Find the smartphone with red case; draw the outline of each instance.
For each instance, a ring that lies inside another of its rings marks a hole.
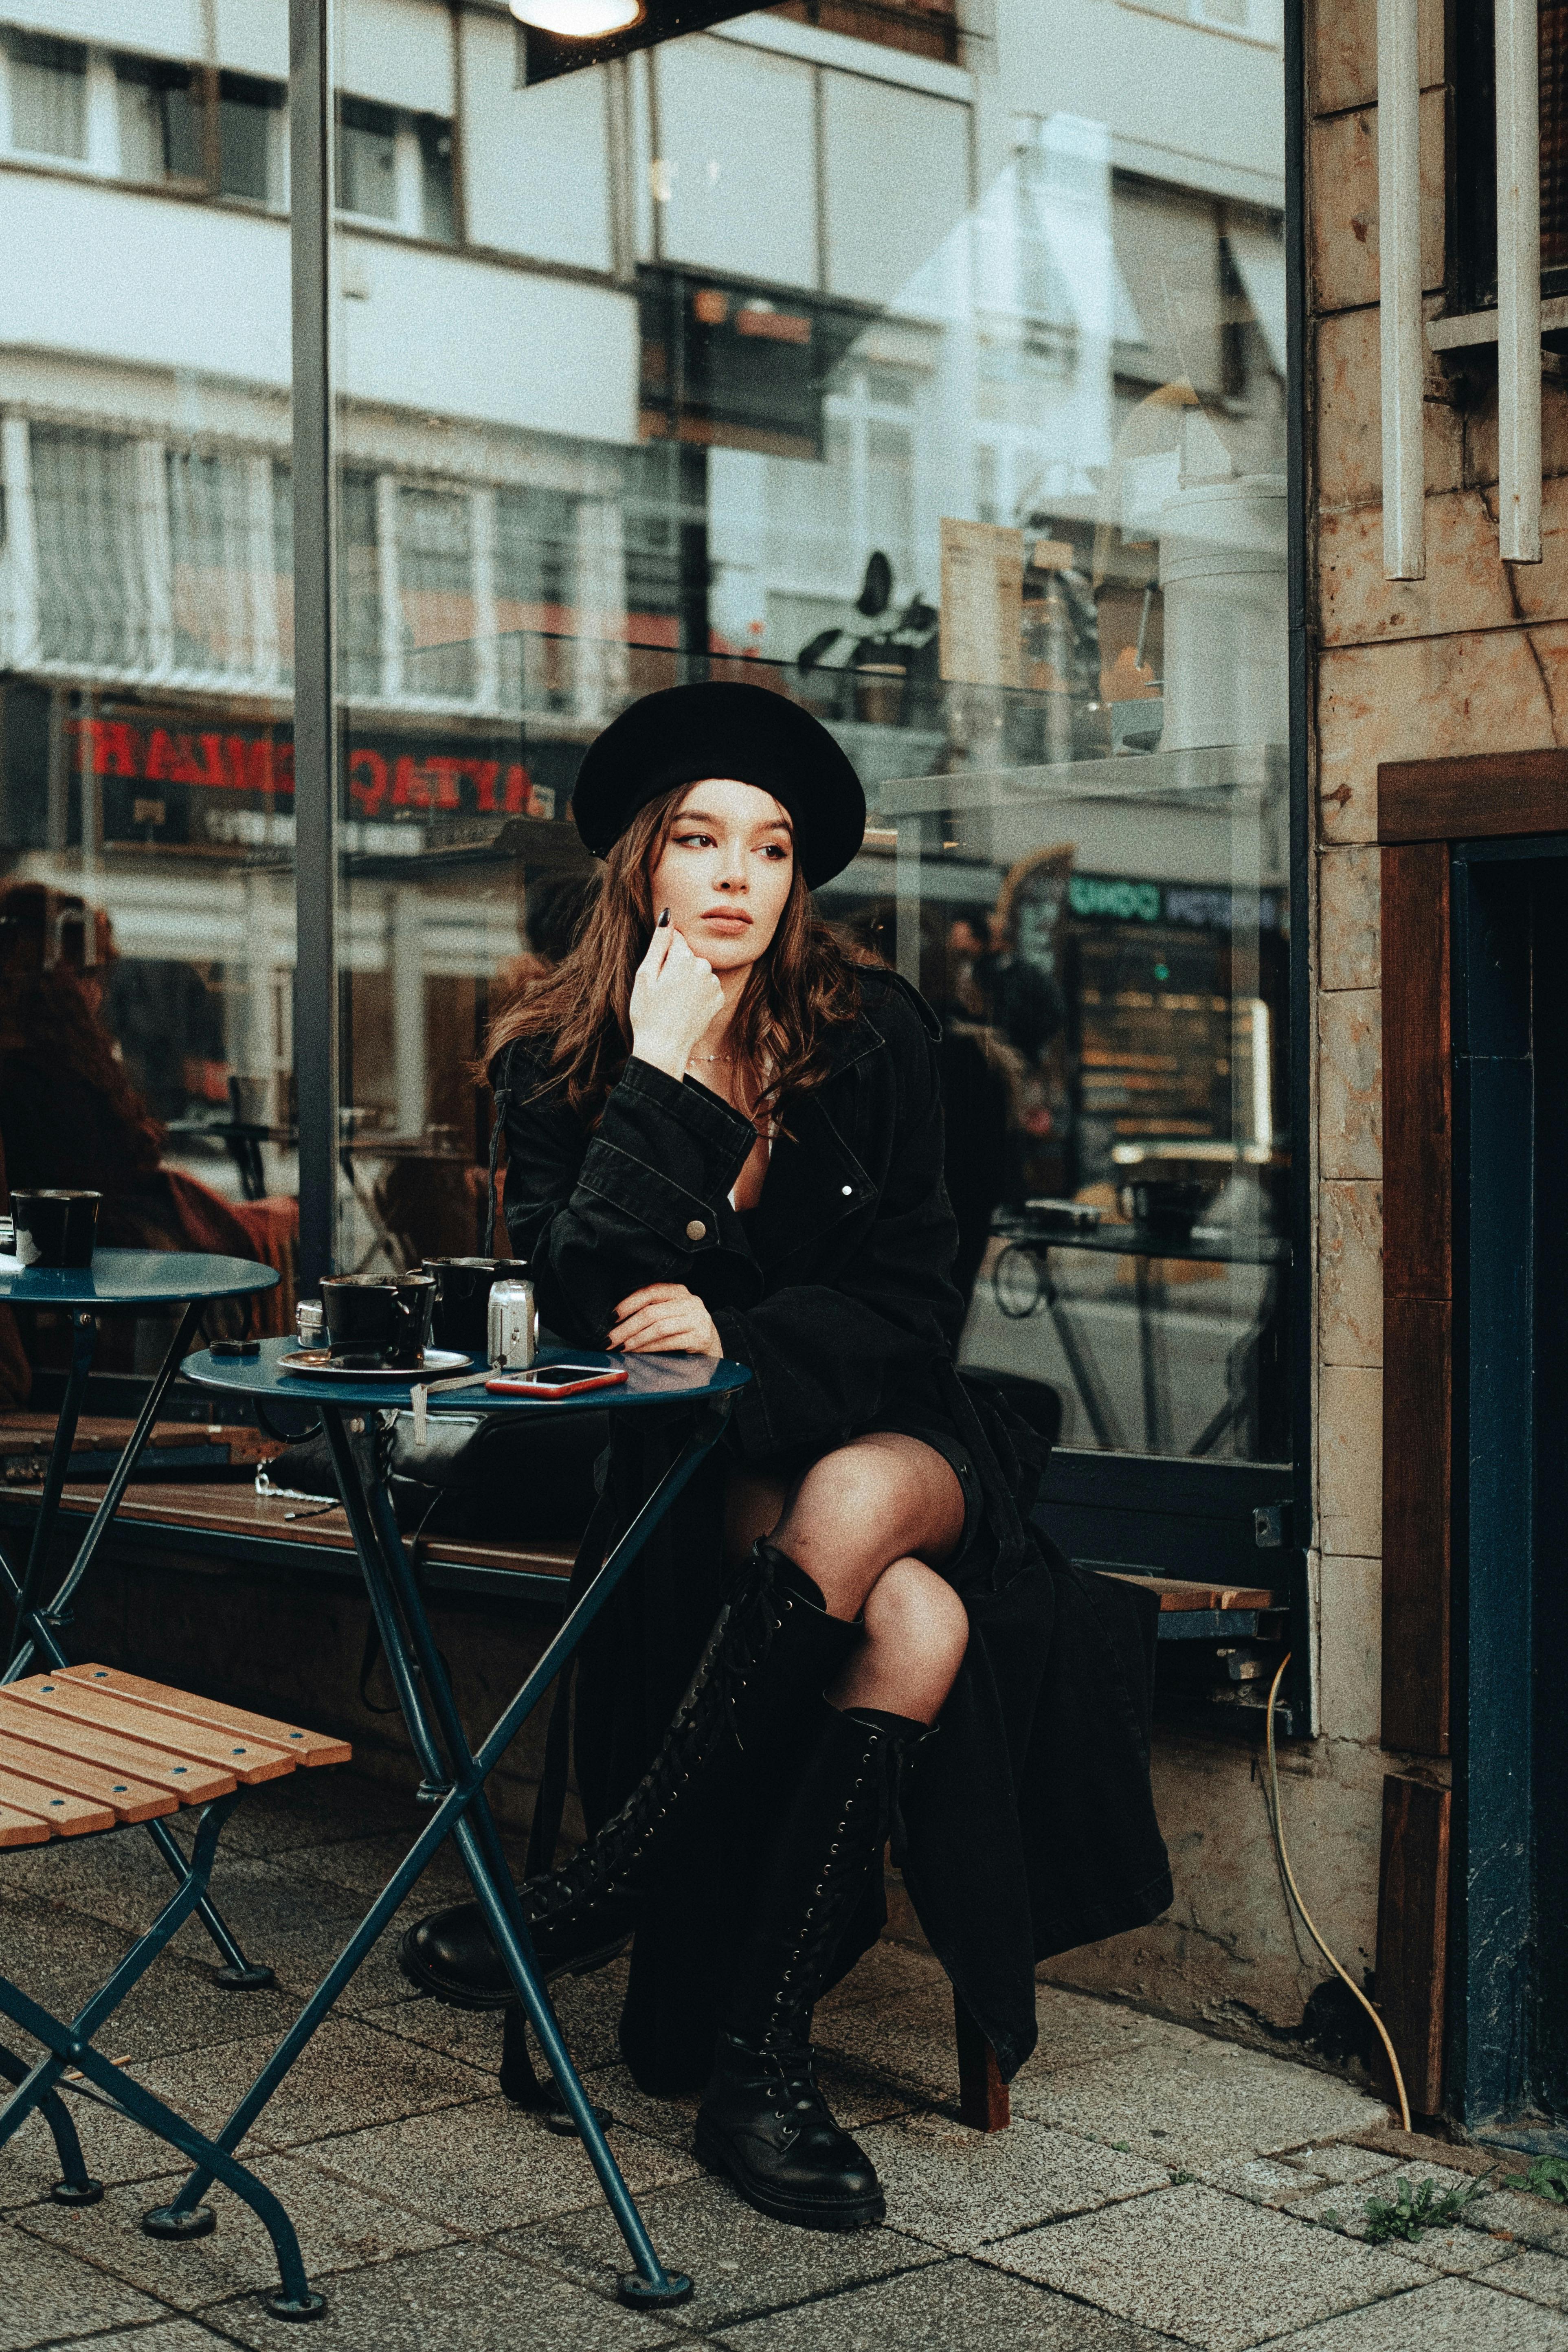
[[[605,1387],[624,1384],[629,1377],[625,1368],[605,1369],[582,1364],[554,1363],[532,1367],[525,1372],[498,1374],[485,1381],[487,1392],[548,1398],[562,1398]]]

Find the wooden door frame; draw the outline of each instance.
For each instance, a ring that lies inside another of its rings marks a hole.
[[[1377,841],[1381,850],[1384,1152],[1384,1342],[1382,1746],[1417,1759],[1449,1756],[1453,1570],[1454,1297],[1453,1226],[1454,1079],[1450,983],[1452,852],[1460,841],[1568,833],[1568,751],[1552,750],[1379,764]],[[1385,1779],[1378,1919],[1377,1993],[1417,2114],[1443,2111],[1451,1792],[1419,1770]]]

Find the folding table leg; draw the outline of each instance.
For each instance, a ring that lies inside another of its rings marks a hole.
[[[104,2195],[103,2184],[89,2175],[80,2144],[68,2111],[58,2094],[50,2090],[37,2105],[51,2133],[63,2173],[49,2193],[54,2201],[72,2206],[95,2204]],[[0,2077],[17,2087],[26,2083],[30,2070],[26,2063],[0,2044]]]

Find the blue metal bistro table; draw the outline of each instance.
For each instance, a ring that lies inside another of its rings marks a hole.
[[[491,1395],[480,1385],[427,1399],[432,1421],[446,1412],[558,1416],[584,1410],[626,1412],[676,1408],[694,1413],[692,1433],[478,1748],[469,1744],[396,1521],[383,1445],[352,1445],[344,1417],[410,1406],[412,1382],[292,1375],[279,1367],[294,1342],[266,1339],[255,1360],[218,1359],[202,1352],[185,1363],[186,1376],[205,1388],[263,1401],[314,1404],[330,1450],[375,1622],[431,1806],[429,1821],[215,2141],[226,2152],[237,2147],[440,1846],[455,1840],[521,2004],[637,2266],[618,2283],[622,2301],[637,2307],[685,2302],[693,2291],[690,2279],[663,2268],[563,2044],[486,1794],[486,1781],[617,1587],[647,1538],[721,1434],[735,1396],[751,1376],[741,1363],[691,1356],[610,1356],[574,1349],[570,1359],[627,1371],[626,1384],[560,1400]],[[211,2173],[198,2168],[173,2201],[144,2217],[155,2235],[195,2234]]]
[[[102,1543],[206,1305],[216,1300],[252,1297],[277,1286],[278,1271],[257,1262],[206,1253],[100,1249],[87,1267],[0,1270],[0,1304],[60,1310],[68,1316],[71,1332],[70,1367],[26,1565],[19,1576],[0,1547],[0,1577],[15,1601],[14,1632],[0,1684],[15,1684],[36,1662],[50,1669],[68,1664],[59,1639],[73,1598]],[[60,1584],[46,1604],[43,1596],[51,1548],[103,1312],[174,1307],[182,1309],[176,1329],[93,1518]],[[227,1990],[255,1990],[274,1983],[272,1969],[250,1961],[204,1891],[195,1908],[222,1958],[216,1980]],[[188,1874],[184,1856],[162,1819],[146,1822],[149,1834],[177,1883],[184,1886]]]

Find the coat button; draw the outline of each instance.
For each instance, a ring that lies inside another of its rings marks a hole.
[[[707,1229],[702,1220],[692,1219],[685,1225],[686,1235],[689,1240],[695,1242],[704,1238]]]
[[[853,1186],[849,1184],[844,1184],[841,1189],[843,1196],[847,1197],[852,1197]]]

